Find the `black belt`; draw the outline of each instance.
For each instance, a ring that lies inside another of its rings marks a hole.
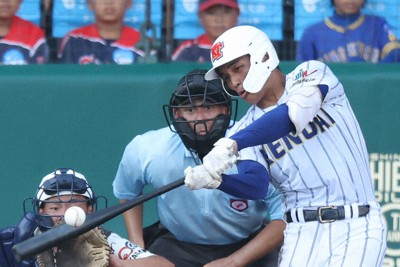
[[[304,220],[305,222],[314,221],[318,221],[321,223],[329,223],[337,220],[341,220],[345,219],[345,210],[344,206],[325,206],[317,208],[316,210],[303,210]],[[365,216],[369,213],[370,207],[369,205],[365,205],[361,206],[358,206],[358,216],[360,217]],[[292,220],[291,211],[286,212],[286,220],[289,224],[294,221],[300,221],[296,210],[296,220]],[[353,218],[353,210],[351,205],[350,208],[350,213],[351,211],[350,217]]]

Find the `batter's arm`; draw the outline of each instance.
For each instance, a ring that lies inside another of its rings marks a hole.
[[[288,108],[287,104],[282,104],[271,111],[266,113],[258,119],[245,128],[236,133],[229,138],[236,141],[238,150],[245,148],[264,144],[272,142],[296,130],[294,125],[289,117]]]
[[[261,258],[275,249],[282,244],[283,240],[283,232],[286,226],[285,222],[282,220],[273,220],[259,233],[249,242],[243,247],[227,257],[216,260],[204,265],[204,267],[217,267],[221,266],[242,267],[246,266],[251,263]]]
[[[128,239],[133,243],[143,248],[145,247],[143,236],[143,204],[141,204],[123,213],[124,220],[126,229],[128,234]],[[120,200],[120,204],[126,202],[126,200]]]
[[[250,160],[242,160],[237,162],[238,174],[222,174],[223,181],[222,182],[218,189],[224,192],[237,197],[241,198],[254,200],[258,199],[262,199],[266,196],[268,192],[269,182],[269,174],[265,167],[261,164],[256,161]]]
[[[313,119],[321,106],[322,101],[328,92],[328,86],[324,85],[319,85],[317,86],[302,87],[290,96],[287,103],[279,105],[274,109],[266,113],[245,128],[234,134],[229,138],[236,141],[238,150],[249,147],[270,143],[288,134],[297,130],[298,133],[303,130],[306,125]]]

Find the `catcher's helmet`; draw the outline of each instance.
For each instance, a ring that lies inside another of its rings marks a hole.
[[[84,175],[69,168],[59,168],[44,177],[43,178],[33,198],[29,198],[24,201],[24,210],[27,210],[25,206],[27,200],[31,200],[33,206],[33,210],[36,215],[37,223],[42,230],[45,230],[53,226],[51,219],[52,216],[39,214],[39,210],[44,203],[62,203],[77,202],[77,200],[72,198],[75,195],[81,195],[87,199],[83,201],[91,205],[96,206],[97,202],[97,198],[94,193],[91,186],[89,184]],[[63,200],[59,196],[69,196],[71,197]]]
[[[163,106],[164,114],[169,127],[174,132],[178,133],[184,144],[188,149],[197,153],[201,159],[212,149],[214,143],[225,135],[227,129],[233,126],[237,113],[237,100],[232,100],[230,96],[224,91],[221,80],[205,81],[204,76],[207,70],[196,69],[187,74],[179,81],[176,89],[172,94],[169,104]],[[184,107],[197,107],[212,106],[215,105],[223,105],[227,106],[229,110],[228,114],[219,114],[214,118],[206,120],[188,121],[181,117],[175,117],[174,110]],[[215,121],[211,129],[206,129],[207,133],[203,135],[196,134],[196,131],[188,123],[194,123],[194,125],[206,125],[206,121]],[[195,104],[194,100],[201,99],[201,104]],[[231,122],[232,114],[234,118]]]
[[[214,41],[211,51],[211,56],[213,67],[209,70],[205,76],[206,81],[220,78],[217,68],[233,60],[245,55],[250,55],[250,68],[243,83],[243,88],[250,93],[255,93],[259,92],[271,73],[279,64],[279,59],[275,49],[268,36],[263,32],[255,27],[245,25],[234,27],[226,31]],[[236,92],[226,87],[224,87],[230,95],[237,96]],[[268,52],[269,59],[263,62],[264,57]]]

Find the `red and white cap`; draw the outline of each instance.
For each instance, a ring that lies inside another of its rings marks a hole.
[[[237,0],[199,0],[199,12],[201,12],[207,9],[216,5],[222,5],[239,10],[239,6]]]

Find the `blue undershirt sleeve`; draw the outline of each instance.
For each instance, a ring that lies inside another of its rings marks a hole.
[[[324,100],[329,90],[329,87],[326,85],[321,84],[319,85],[318,86],[319,90],[320,89],[322,95],[322,99]]]
[[[236,141],[238,146],[238,150],[245,148],[269,143],[278,139],[290,133],[295,131],[295,126],[291,121],[288,114],[288,107],[286,104],[282,104],[274,109],[266,113],[258,119],[245,128],[234,134],[230,138]]]
[[[263,165],[255,161],[249,160],[237,161],[238,174],[222,174],[223,181],[218,188],[220,190],[226,193],[236,197],[252,200],[261,199],[265,198],[268,192],[269,180],[269,175],[267,171]]]

